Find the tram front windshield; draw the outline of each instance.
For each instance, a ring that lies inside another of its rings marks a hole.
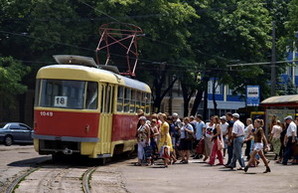
[[[44,80],[37,80],[36,91],[36,100],[35,106],[44,107],[64,108],[73,109],[97,109],[98,97],[98,84],[95,82],[80,81],[72,80],[48,80],[42,79]]]

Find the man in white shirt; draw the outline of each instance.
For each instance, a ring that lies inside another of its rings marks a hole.
[[[233,156],[230,164],[225,167],[227,167],[232,169],[236,167],[236,163],[237,159],[240,165],[240,169],[239,167],[238,170],[243,170],[245,166],[244,164],[244,160],[242,156],[242,147],[244,140],[245,133],[244,130],[245,127],[243,123],[239,120],[240,116],[238,113],[235,113],[232,115],[235,122],[234,123],[232,131],[233,147]]]
[[[284,139],[285,151],[283,156],[283,160],[282,164],[285,165],[287,165],[288,159],[290,159],[293,154],[293,152],[292,148],[296,141],[297,133],[297,127],[293,120],[292,116],[288,116],[284,118],[285,122],[289,125],[288,126],[285,138]]]

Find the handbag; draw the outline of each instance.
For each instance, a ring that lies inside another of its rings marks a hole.
[[[192,133],[190,133],[185,130],[184,130],[186,138],[185,139],[189,141],[194,141],[195,139],[195,135]],[[187,127],[187,126],[188,125],[184,126]]]
[[[222,141],[218,139],[217,141],[218,149],[218,150],[222,150],[224,147],[224,145]]]
[[[200,155],[200,154],[204,154],[204,152],[205,144],[204,139],[201,139],[197,145],[196,148],[196,153]]]
[[[151,146],[145,146],[144,149],[144,155],[145,159],[150,159],[153,153],[153,150]]]

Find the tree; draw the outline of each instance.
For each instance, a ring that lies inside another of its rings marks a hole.
[[[6,109],[7,112],[15,107],[15,98],[18,94],[22,94],[26,91],[27,87],[21,83],[22,79],[30,70],[30,69],[31,68],[22,66],[21,63],[15,60],[11,57],[0,57],[0,109]],[[0,114],[0,121],[3,121],[3,115]]]
[[[235,63],[235,61],[243,63],[261,61],[267,60],[267,56],[270,49],[270,44],[271,18],[268,11],[263,5],[263,1],[259,0],[248,1],[242,0],[231,0],[227,1],[205,1],[204,6],[198,5],[196,1],[191,1],[191,5],[195,7],[200,17],[199,21],[194,24],[191,28],[191,32],[194,36],[191,36],[192,48],[196,56],[196,61],[200,66],[202,74],[202,79],[208,80],[212,77],[217,79],[220,84],[228,84],[231,88],[235,88],[235,92],[244,93],[245,85],[250,84],[261,83],[263,87],[267,87],[266,82],[258,80],[263,79],[268,80],[269,73],[266,68],[256,66],[252,67],[239,67],[232,70],[226,67],[228,64]],[[207,84],[206,80],[199,83],[202,84]],[[202,85],[197,88],[207,88]],[[194,106],[193,113],[198,106]],[[197,95],[196,97],[202,98]]]
[[[129,0],[124,1],[118,0],[114,1],[104,1],[98,2],[96,7],[99,11],[98,15],[102,16],[113,15],[112,20],[119,20],[122,22],[132,23],[141,27],[146,35],[140,42],[140,49],[141,57],[146,59],[140,61],[143,65],[138,67],[141,72],[146,71],[153,80],[143,80],[147,82],[152,82],[153,88],[152,87],[155,111],[160,111],[161,101],[171,88],[177,79],[175,78],[170,82],[168,83],[169,87],[165,87],[166,78],[170,76],[176,76],[177,72],[175,69],[184,65],[180,61],[186,58],[190,58],[184,53],[191,52],[188,39],[191,34],[187,28],[187,24],[192,22],[193,19],[198,17],[196,14],[194,9],[186,3],[176,0],[169,1],[161,0],[152,1],[148,0],[139,1]],[[135,15],[146,17],[146,20],[142,19],[134,18]],[[166,65],[162,70],[159,64]],[[110,16],[106,20],[111,21]],[[141,74],[141,79],[143,78]]]
[[[284,44],[288,46],[293,50],[293,42],[294,42],[296,47],[298,47],[298,43],[297,39],[298,35],[297,36],[298,26],[298,0],[290,0],[292,1],[288,4],[289,16],[288,14],[288,19],[285,23],[285,27],[287,32],[286,36],[284,40]]]

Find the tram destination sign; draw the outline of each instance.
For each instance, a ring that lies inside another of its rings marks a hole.
[[[246,94],[246,102],[247,106],[259,106],[260,100],[260,89],[259,85],[247,85]]]

